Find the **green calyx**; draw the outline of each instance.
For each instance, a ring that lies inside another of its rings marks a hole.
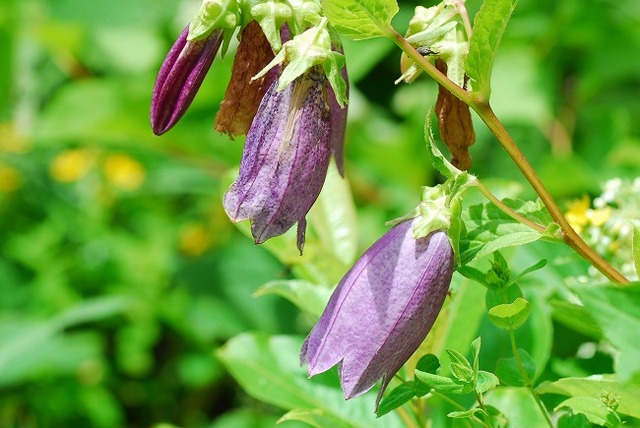
[[[464,7],[464,0],[444,0],[438,5],[428,8],[417,6],[405,37],[415,48],[425,48],[434,55],[445,61],[447,65],[447,77],[460,86],[464,87],[464,77],[465,73],[464,62],[469,50],[469,34],[464,22],[466,11]],[[413,63],[406,70],[401,78],[408,82],[413,81],[422,71]]]
[[[331,35],[328,29],[328,22],[326,18],[322,18],[318,24],[295,36],[283,44],[281,49],[270,63],[253,78],[259,78],[263,76],[271,69],[277,65],[282,65],[283,69],[278,82],[278,90],[282,90],[296,79],[316,65],[322,65],[326,75],[335,93],[338,103],[343,107],[347,104],[346,83],[341,75],[341,71],[345,64],[345,59],[343,54],[332,49],[333,45]]]

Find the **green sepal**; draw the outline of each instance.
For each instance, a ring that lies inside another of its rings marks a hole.
[[[440,4],[427,8],[420,6],[416,7],[405,37],[407,41],[415,47],[426,47],[447,63],[447,77],[459,86],[463,88],[465,74],[464,63],[469,50],[469,37],[462,20],[462,13],[467,14],[464,10],[464,1],[444,0]],[[415,67],[410,67],[401,78],[409,82],[422,72]]]
[[[225,34],[229,30],[234,31],[241,23],[240,7],[237,0],[204,0],[196,15],[191,21],[189,28],[188,40],[192,42],[208,37],[214,30],[221,29],[225,30]]]
[[[254,20],[259,24],[262,29],[274,52],[278,52],[282,46],[282,41],[280,35],[280,29],[284,23],[292,19],[294,12],[290,3],[286,0],[242,0],[241,5],[243,24],[246,25],[249,21]]]
[[[270,63],[253,78],[256,79],[263,76],[271,69],[277,65],[284,64],[284,68],[278,80],[278,91],[282,90],[296,79],[316,65],[322,65],[326,75],[335,93],[338,103],[343,107],[347,104],[346,83],[340,73],[345,64],[344,55],[339,52],[332,50],[332,37],[327,27],[328,21],[324,17],[317,26],[312,27],[283,44],[281,49]]]

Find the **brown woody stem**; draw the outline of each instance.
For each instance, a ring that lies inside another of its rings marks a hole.
[[[416,64],[439,84],[448,90],[459,99],[468,105],[477,113],[494,135],[503,148],[515,163],[543,202],[555,222],[560,226],[563,241],[612,281],[621,284],[628,284],[629,280],[606,261],[590,247],[583,240],[568,223],[559,207],[519,148],[496,116],[488,103],[478,100],[470,93],[456,84],[439,71],[424,57],[403,37],[391,28],[390,34],[394,41]]]

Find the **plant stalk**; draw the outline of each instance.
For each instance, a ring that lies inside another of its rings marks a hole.
[[[629,280],[625,277],[585,243],[582,239],[573,229],[565,218],[561,210],[519,148],[496,116],[488,103],[478,100],[439,71],[424,57],[403,37],[391,28],[390,33],[396,43],[419,67],[433,78],[438,83],[474,110],[486,124],[503,148],[512,159],[543,202],[553,219],[561,228],[563,241],[612,281],[619,284],[628,284]]]

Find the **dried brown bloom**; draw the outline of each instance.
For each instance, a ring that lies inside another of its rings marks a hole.
[[[468,105],[458,99],[446,89],[439,85],[439,91],[435,109],[438,119],[438,124],[441,137],[449,149],[452,155],[451,161],[453,165],[462,170],[468,170],[471,166],[471,157],[468,150],[470,146],[474,144],[475,140],[475,134]],[[436,59],[435,63],[438,70],[446,75],[447,69],[446,63],[441,59]],[[467,79],[465,75],[465,85]]]

